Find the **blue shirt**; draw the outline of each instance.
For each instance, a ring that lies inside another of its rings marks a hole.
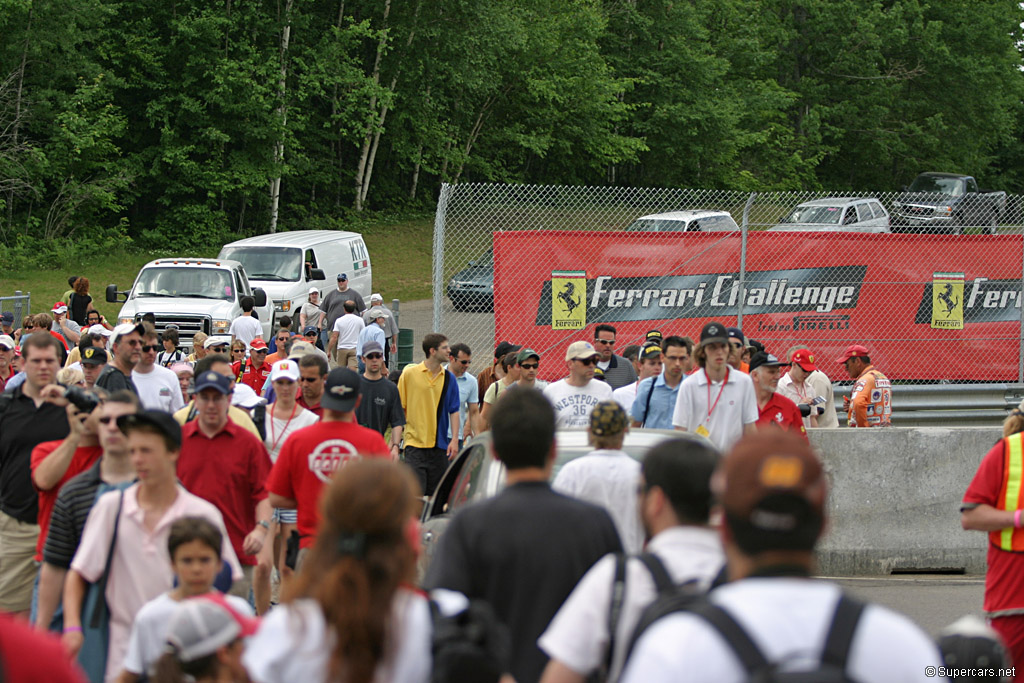
[[[673,429],[672,420],[679,388],[682,382],[671,388],[666,383],[663,374],[643,379],[638,386],[636,397],[632,405],[631,414],[633,420],[641,423],[645,428],[660,429]],[[649,415],[647,408],[649,398]]]
[[[478,384],[476,378],[467,371],[460,377],[456,377],[458,385],[459,391],[460,431],[458,438],[461,439],[461,435],[465,432],[468,416],[468,405],[471,403],[475,405],[478,404]],[[451,428],[449,423],[448,438],[452,438]]]
[[[358,357],[362,358],[363,352],[362,350],[365,343],[369,341],[377,341],[381,346],[382,350],[384,349],[387,341],[384,331],[378,324],[375,323],[365,326],[358,336],[356,351]]]

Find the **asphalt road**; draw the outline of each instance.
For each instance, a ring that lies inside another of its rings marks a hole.
[[[982,616],[984,578],[979,576],[917,575],[866,577],[848,577],[835,579],[854,596],[881,604],[910,617],[933,637],[944,627],[967,614]]]

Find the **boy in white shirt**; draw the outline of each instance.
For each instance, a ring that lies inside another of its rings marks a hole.
[[[220,531],[208,521],[199,517],[183,517],[172,524],[168,540],[168,548],[177,582],[177,587],[148,602],[140,609],[133,623],[123,670],[118,683],[136,683],[164,653],[167,627],[181,601],[210,593],[214,590],[213,585],[222,567],[221,556],[223,537]],[[233,596],[225,596],[228,606],[242,616],[252,617],[254,612],[246,600]]]
[[[243,296],[240,301],[243,313],[232,321],[229,332],[232,338],[232,343],[236,339],[241,340],[248,347],[255,338],[262,338],[262,327],[258,318],[254,316],[255,300],[249,296]]]

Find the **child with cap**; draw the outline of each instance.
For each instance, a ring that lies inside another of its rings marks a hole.
[[[214,590],[214,581],[223,566],[220,559],[224,539],[218,528],[202,517],[184,517],[172,523],[167,543],[171,563],[177,583],[176,587],[146,603],[139,611],[133,623],[120,683],[132,683],[140,679],[144,673],[154,675],[153,666],[165,651],[169,620],[173,620],[181,604],[188,599],[209,594]],[[254,615],[247,601],[235,596],[222,597],[236,613],[250,618]]]
[[[212,596],[203,596],[186,601],[179,606],[168,625],[164,654],[156,662],[153,679],[157,683],[183,683],[188,680],[197,683],[220,681],[249,681],[241,661],[244,649],[244,638],[254,635],[258,628],[258,622],[244,617],[233,611],[231,606]]]

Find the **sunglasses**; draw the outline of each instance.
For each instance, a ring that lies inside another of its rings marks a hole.
[[[322,381],[322,378],[318,377],[300,377],[299,380],[301,382],[306,382],[310,383],[315,382]]]
[[[539,363],[530,363],[528,364],[522,364],[519,366],[523,369],[536,369],[539,367]]]
[[[143,352],[148,352],[159,351],[162,347],[161,345],[157,345],[144,345],[140,347]]]
[[[614,345],[615,344],[615,340],[609,340],[595,339],[594,342],[596,344],[610,345]]]
[[[25,330],[30,330],[34,329],[34,325],[26,325],[22,328]]]
[[[383,358],[383,354],[377,353],[373,353],[362,356],[366,359],[379,359]]]
[[[226,346],[213,346],[209,347],[209,350],[215,352],[224,352],[228,350],[228,346],[224,345]]]
[[[734,349],[739,349],[743,348],[743,344],[738,342],[736,343],[731,342],[730,341],[729,346]]]
[[[452,362],[458,363],[464,366],[468,366],[471,362],[470,360],[455,360]]]
[[[574,359],[575,361],[580,363],[586,366],[595,365],[597,361],[594,357],[590,357],[583,359]]]

